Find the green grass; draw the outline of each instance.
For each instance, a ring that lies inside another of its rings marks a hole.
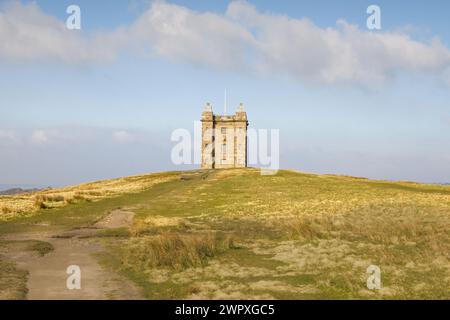
[[[63,207],[38,211],[34,216],[19,218],[0,224],[0,234],[29,231],[68,230],[92,225],[113,210],[121,207],[136,212],[135,220],[130,229],[117,229],[100,232],[97,236],[101,237],[108,249],[101,258],[102,264],[124,275],[142,287],[147,299],[198,298],[359,299],[450,299],[450,187],[402,182],[374,181],[366,179],[328,175],[315,175],[283,170],[272,176],[261,176],[256,169],[216,170],[205,174],[196,174],[157,184],[143,191],[124,194],[91,202],[81,201]],[[373,291],[366,289],[366,269],[371,264],[379,265],[382,272],[382,289]]]
[[[13,263],[0,260],[0,300],[18,300],[25,299],[27,294],[26,282],[28,274],[26,271],[18,269]]]

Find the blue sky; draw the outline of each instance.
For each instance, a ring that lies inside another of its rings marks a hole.
[[[241,102],[245,104],[251,127],[280,129],[280,167],[311,172],[345,174],[381,179],[450,182],[450,89],[450,3],[446,1],[257,1],[231,3],[227,1],[177,1],[161,2],[139,1],[48,1],[0,1],[0,91],[0,184],[65,185],[85,181],[177,168],[170,160],[170,133],[177,128],[193,129],[193,121],[198,120],[205,101],[212,101],[215,111],[222,111],[224,88],[228,89],[228,105],[231,110]],[[82,30],[61,30],[68,15],[64,12],[69,4],[80,5],[82,17]],[[382,30],[369,32],[366,27],[366,9],[372,3],[381,7]],[[30,34],[29,38],[16,36],[21,33]]]

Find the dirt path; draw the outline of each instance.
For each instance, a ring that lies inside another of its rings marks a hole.
[[[23,246],[17,245],[11,246],[5,256],[16,263],[19,268],[29,271],[27,286],[28,290],[27,298],[32,300],[51,299],[137,299],[141,298],[140,290],[132,283],[101,266],[93,255],[100,253],[103,249],[101,241],[95,238],[88,238],[100,230],[117,228],[129,226],[132,222],[134,214],[128,211],[116,210],[90,228],[80,229],[62,233],[30,233],[18,234],[3,239],[16,241],[27,240],[37,240],[49,242],[54,246],[54,250],[42,257],[36,253],[24,250]],[[81,289],[69,290],[65,284],[69,276],[66,272],[67,268],[72,265],[79,266],[81,271]]]

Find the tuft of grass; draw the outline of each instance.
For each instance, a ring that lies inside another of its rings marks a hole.
[[[2,206],[0,212],[1,210],[1,213],[6,215],[7,214],[12,213],[12,209],[8,207],[4,206]]]
[[[42,195],[36,196],[44,201],[49,202],[61,202],[65,200],[65,198],[63,195],[59,194],[44,194]]]
[[[130,235],[130,231],[128,230],[129,229],[124,227],[122,228],[107,229],[103,230],[97,231],[94,237],[101,238],[128,238]]]
[[[122,262],[123,266],[136,272],[142,272],[153,268],[162,267],[167,267],[174,270],[181,270],[191,267],[204,265],[208,259],[212,258],[218,254],[234,247],[233,239],[228,236],[223,236],[215,234],[182,234],[166,233],[161,235],[140,237],[130,239],[124,247],[122,251]]]
[[[49,242],[34,240],[27,248],[27,250],[31,251],[35,251],[41,256],[43,256],[54,250],[54,246],[50,243]]]
[[[34,201],[34,204],[35,208],[40,209],[47,209],[48,207],[45,202],[45,201],[41,199],[38,197],[36,197]]]

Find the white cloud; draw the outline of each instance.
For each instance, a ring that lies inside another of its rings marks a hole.
[[[252,35],[247,29],[226,17],[208,12],[204,13],[196,12],[180,6],[160,2],[156,2],[128,29],[128,33],[138,46],[146,44],[153,53],[172,59],[223,67],[231,67],[243,65],[245,58],[245,52],[254,44]]]
[[[275,72],[284,71],[302,79],[319,81],[328,83],[345,82],[356,82],[368,84],[372,81],[384,80],[402,71],[438,72],[443,68],[450,65],[450,51],[439,40],[434,39],[429,43],[423,43],[412,40],[407,34],[395,32],[373,32],[360,29],[356,26],[348,24],[343,20],[339,20],[334,28],[320,28],[307,19],[292,19],[287,16],[263,14],[245,2],[238,1],[230,4],[226,14],[230,19],[245,24],[246,28],[254,30],[257,51],[260,55],[259,68],[268,72]]]
[[[403,73],[429,74],[448,80],[446,73],[450,68],[450,50],[436,38],[426,42],[413,40],[405,31],[392,31],[372,32],[340,20],[334,27],[322,28],[307,19],[296,19],[285,16],[258,12],[256,8],[244,1],[231,2],[225,14],[193,11],[182,6],[156,1],[131,25],[87,39],[82,37],[82,33],[66,30],[63,22],[45,14],[34,4],[24,5],[17,3],[6,7],[0,14],[0,59],[27,61],[54,59],[68,63],[112,61],[120,49],[125,48],[143,56],[157,55],[171,60],[199,64],[216,68],[247,70],[271,74],[288,74],[304,81],[331,83],[355,83],[369,85],[375,82],[382,82]]]
[[[36,3],[22,4],[16,0],[15,2],[9,2],[0,9],[0,60],[15,61],[40,61],[44,60],[71,63],[111,61],[115,53],[110,46],[104,45],[110,39],[107,35],[97,36],[92,39],[87,39],[82,37],[80,32],[66,29],[65,23],[52,16],[46,14],[40,9]]]
[[[135,141],[135,137],[130,133],[124,130],[121,130],[113,132],[113,139],[117,142],[124,143],[131,142]]]
[[[20,143],[20,139],[16,133],[17,132],[15,132],[11,130],[0,130],[0,146],[5,146],[14,145],[18,143]]]
[[[57,131],[55,130],[36,130],[31,133],[31,143],[34,144],[39,145],[46,144],[55,140],[59,135]]]
[[[6,130],[0,130],[0,140],[12,140],[16,139],[16,135],[15,135],[14,131]]]
[[[138,135],[125,130],[114,130],[86,127],[61,127],[55,128],[36,129],[30,133],[30,143],[34,145],[51,145],[55,146],[70,145],[92,143],[96,141],[100,143],[106,143],[111,141],[111,137],[114,142],[125,143],[138,141]]]

